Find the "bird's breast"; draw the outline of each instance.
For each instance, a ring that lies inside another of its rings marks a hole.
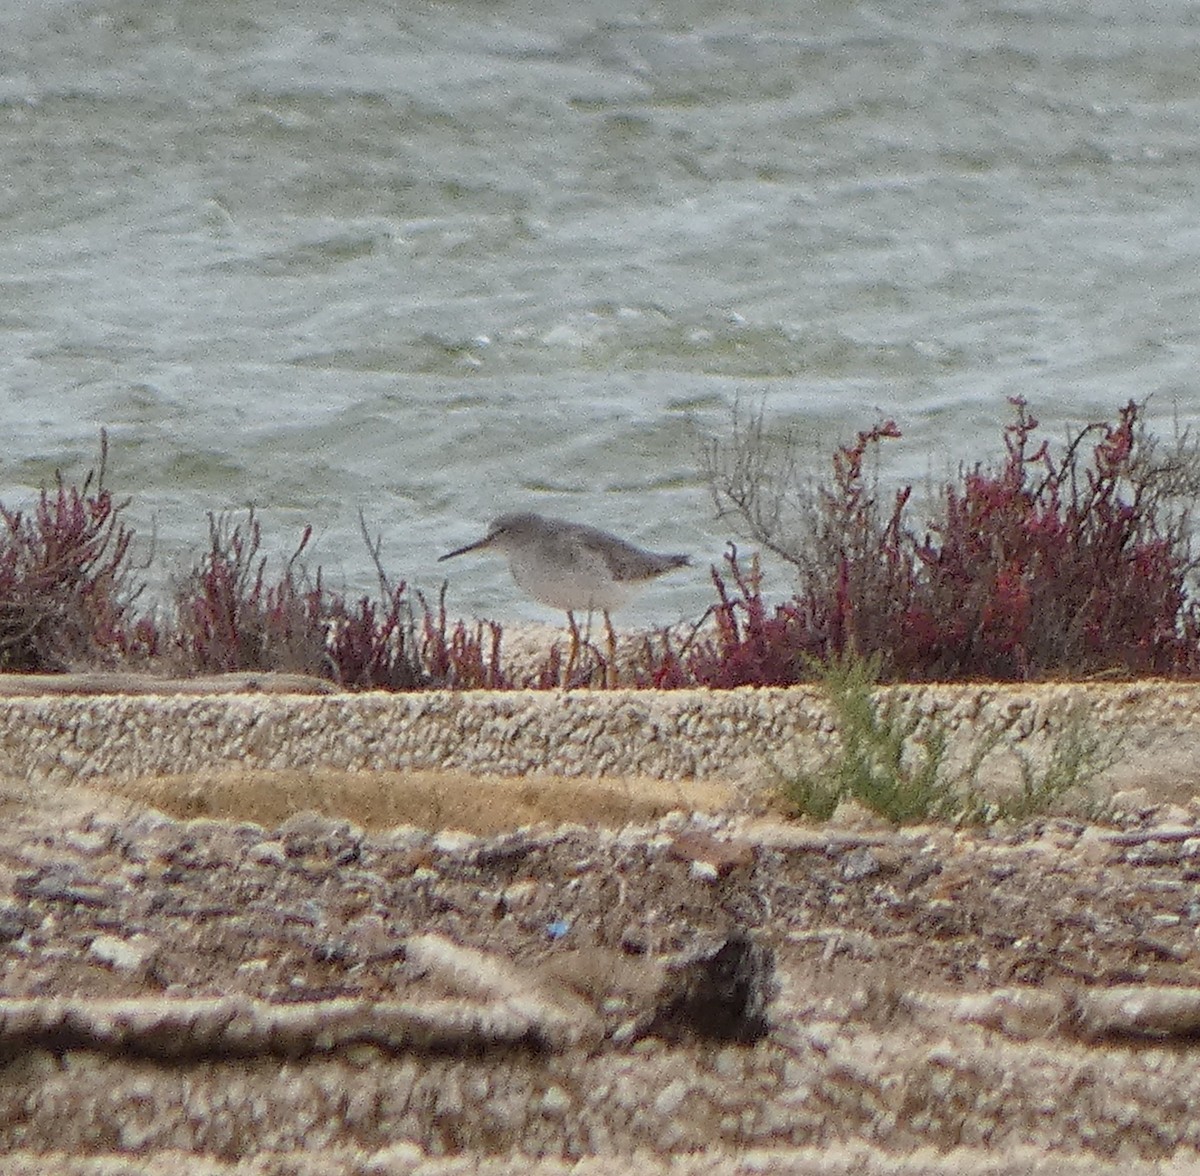
[[[521,552],[510,555],[510,568],[514,579],[521,588],[539,602],[557,609],[574,612],[611,611],[620,607],[628,597],[628,586],[613,579],[603,561],[578,558],[567,560],[549,560],[525,557]]]

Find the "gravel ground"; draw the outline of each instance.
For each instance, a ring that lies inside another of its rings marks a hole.
[[[0,1055],[0,1171],[264,1173],[549,1172],[1047,1172],[1186,1171],[1200,1144],[1200,1073],[1193,1056],[1200,1015],[1200,803],[1158,803],[1147,793],[1123,793],[1116,823],[1101,827],[1058,817],[1007,830],[889,829],[848,808],[819,829],[738,811],[674,812],[629,824],[545,823],[491,833],[371,826],[305,811],[269,825],[226,811],[220,819],[180,819],[103,789],[14,782],[6,795],[0,841]],[[446,793],[480,782],[448,776]]]

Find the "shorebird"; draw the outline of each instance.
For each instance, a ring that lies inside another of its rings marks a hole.
[[[505,514],[493,521],[484,537],[439,557],[440,562],[475,550],[494,549],[506,555],[515,582],[538,602],[566,611],[572,635],[572,649],[568,661],[568,673],[578,652],[579,635],[574,616],[575,611],[602,612],[608,629],[611,647],[615,645],[609,613],[622,605],[640,587],[671,570],[691,564],[690,556],[682,554],[659,554],[634,545],[610,533],[594,527],[528,512]]]

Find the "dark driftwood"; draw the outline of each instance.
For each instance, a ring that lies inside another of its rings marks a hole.
[[[171,678],[146,674],[115,672],[89,672],[70,674],[0,674],[0,697],[21,697],[53,695],[201,695],[254,693],[273,694],[332,694],[338,691],[336,684],[313,676],[287,673],[235,673],[185,678]]]
[[[1187,828],[1165,828],[1124,832],[1104,835],[1102,839],[1111,844],[1124,847],[1141,846],[1152,842],[1169,843],[1177,843],[1200,838],[1200,828],[1189,827]]]
[[[1200,988],[1182,987],[1129,985],[1100,990],[1084,990],[1079,993],[1075,1005],[1075,1028],[1084,1038],[1099,1039],[1108,1037],[1157,1038],[1193,1041],[1200,1032]]]
[[[239,996],[214,999],[148,999],[108,1000],[60,998],[0,999],[0,1054],[13,1055],[38,1047],[57,1051],[87,1049],[101,1052],[176,1059],[230,1056],[276,1055],[299,1057],[367,1043],[390,1052],[448,1052],[503,1047],[543,1050],[561,1048],[562,1031],[546,1033],[528,1008],[455,1000],[386,1003],[349,999],[283,1006]]]
[[[503,955],[462,946],[436,934],[411,937],[405,945],[408,959],[442,982],[450,994],[446,998],[396,1002],[348,998],[285,1005],[241,995],[199,999],[33,997],[0,999],[0,1058],[35,1049],[80,1050],[174,1059],[264,1055],[299,1057],[366,1044],[391,1052],[475,1052],[496,1048],[518,1048],[539,1052],[559,1052],[584,1043],[594,1049],[604,1034],[602,1019],[581,993],[548,973],[521,968]],[[640,961],[644,984],[620,1043],[651,1033],[676,1041],[698,1038],[751,1043],[767,1035],[766,1004],[774,992],[773,953],[740,932],[690,956],[661,965],[655,961]],[[617,952],[593,954],[605,975],[600,990],[616,976],[607,963],[626,963]]]

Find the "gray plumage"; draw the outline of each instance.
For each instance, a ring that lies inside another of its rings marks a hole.
[[[610,611],[619,607],[639,586],[673,569],[689,565],[691,557],[681,554],[659,554],[639,547],[598,528],[528,512],[506,514],[492,522],[485,537],[439,557],[442,561],[471,551],[494,548],[507,556],[513,577],[520,587],[541,603],[567,611]]]

